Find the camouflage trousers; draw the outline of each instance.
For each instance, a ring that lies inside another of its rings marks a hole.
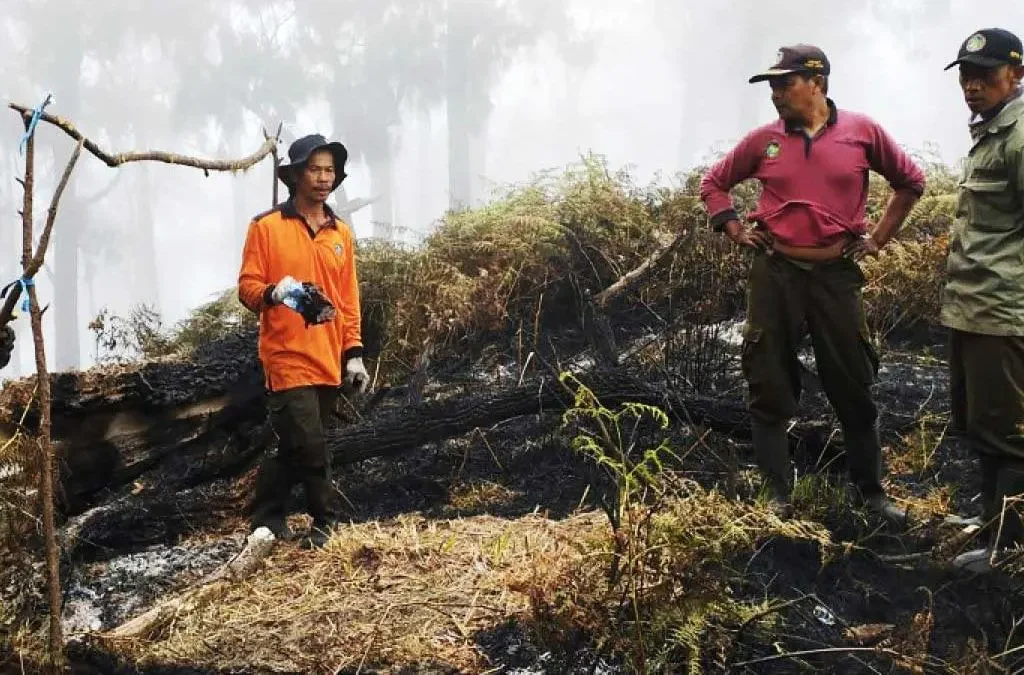
[[[788,259],[780,255],[756,252],[752,262],[748,278],[747,317],[743,332],[742,369],[748,385],[748,406],[754,424],[769,429],[783,427],[796,413],[802,389],[798,349],[806,334],[810,335],[816,367],[822,387],[842,426],[846,449],[846,464],[852,480],[866,494],[881,493],[882,461],[876,426],[877,410],[871,391],[879,369],[879,358],[868,333],[862,301],[862,289],[865,278],[857,263],[846,258],[811,264]],[[759,459],[763,465],[783,466],[789,459],[766,457],[763,462]]]
[[[994,336],[952,330],[950,345],[950,385],[953,429],[964,435],[980,462],[982,474],[983,519],[986,523],[985,532],[988,541],[993,542],[1002,522],[1000,545],[1024,542],[1024,531],[1019,513],[1024,511],[1024,336]],[[1020,498],[1022,503],[1009,502],[1004,510],[1004,498]]]
[[[329,522],[337,516],[331,473],[330,457],[326,443],[325,432],[333,418],[333,412],[338,396],[338,388],[326,386],[309,386],[268,393],[268,402],[271,426],[278,440],[277,450],[264,460],[258,472],[251,507],[252,522],[255,528],[271,519],[285,517],[290,493],[296,483],[303,484],[308,511],[317,524]]]

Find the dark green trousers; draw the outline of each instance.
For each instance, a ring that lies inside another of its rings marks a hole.
[[[1024,530],[1019,513],[1024,510],[1024,503],[1009,504],[1003,514],[1003,499],[1009,497],[1024,498],[1024,336],[993,336],[952,330],[950,348],[950,381],[953,427],[965,435],[972,449],[979,457],[982,474],[983,520],[993,523],[985,528],[986,541],[993,544],[1002,519],[1002,534],[998,542],[1000,546],[1024,543]]]
[[[291,489],[298,482],[304,487],[308,511],[316,524],[329,522],[337,516],[338,510],[335,505],[330,460],[324,433],[331,421],[338,394],[337,388],[325,386],[303,387],[268,393],[268,403],[271,425],[278,440],[277,449],[264,460],[258,471],[251,508],[253,525],[257,527],[271,519],[284,518]]]
[[[795,416],[801,392],[801,371],[796,352],[805,335],[810,334],[816,366],[824,392],[835,411],[844,432],[847,467],[852,480],[865,496],[882,492],[882,460],[876,425],[877,411],[871,392],[879,366],[879,357],[869,338],[862,301],[864,276],[856,262],[845,258],[815,264],[797,263],[782,256],[756,252],[749,273],[746,323],[743,334],[742,369],[748,384],[748,404],[754,425],[777,430]],[[771,444],[772,449],[758,449],[759,464],[770,475],[789,463],[788,445]],[[786,451],[786,458],[771,456]]]

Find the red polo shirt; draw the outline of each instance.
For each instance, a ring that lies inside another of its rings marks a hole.
[[[921,195],[926,181],[923,172],[878,123],[865,115],[839,109],[829,100],[830,116],[825,126],[812,138],[803,131],[778,120],[751,131],[723,158],[712,167],[702,180],[700,191],[714,229],[720,231],[729,220],[738,218],[728,191],[747,178],[756,178],[762,183],[762,193],[756,208],[748,217],[766,227],[783,244],[794,246],[829,246],[848,233],[859,235],[866,233],[865,208],[868,191],[869,169],[881,174],[894,190],[909,190]]]

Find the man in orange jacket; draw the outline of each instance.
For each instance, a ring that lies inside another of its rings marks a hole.
[[[247,232],[238,284],[239,301],[259,315],[259,353],[268,393],[271,425],[279,441],[276,454],[267,458],[258,471],[252,504],[252,529],[266,525],[279,540],[293,537],[286,523],[286,506],[292,486],[298,482],[304,485],[308,510],[314,521],[308,543],[320,547],[337,518],[329,457],[324,431],[332,415],[341,383],[361,394],[366,388],[369,378],[362,362],[361,319],[354,249],[355,238],[349,226],[334,214],[325,201],[345,178],[346,148],[315,133],[295,141],[289,148],[289,163],[279,166],[278,177],[289,189],[289,200],[254,218]],[[311,319],[309,285],[317,286],[335,310]]]

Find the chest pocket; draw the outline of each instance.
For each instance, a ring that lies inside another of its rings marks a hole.
[[[971,168],[961,185],[962,196],[965,202],[965,213],[972,228],[984,231],[1006,231],[1015,228],[1018,223],[1020,207],[1018,203],[1019,197],[1009,179],[1005,162],[990,162]]]

